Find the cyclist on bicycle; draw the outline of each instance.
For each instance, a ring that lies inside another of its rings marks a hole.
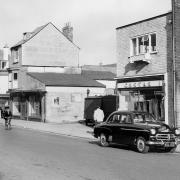
[[[9,106],[5,106],[5,110],[3,114],[4,120],[5,118],[5,129],[11,129],[11,124],[12,114],[9,108]]]

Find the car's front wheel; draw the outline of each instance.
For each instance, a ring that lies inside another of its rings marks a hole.
[[[147,153],[149,150],[149,146],[146,145],[146,140],[142,137],[138,137],[137,140],[136,145],[138,152],[143,153]]]
[[[109,136],[103,133],[101,133],[100,136],[100,145],[104,147],[105,147],[109,146],[108,137]]]

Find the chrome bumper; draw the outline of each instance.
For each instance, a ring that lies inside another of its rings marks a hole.
[[[162,141],[147,141],[146,144],[150,146],[155,146],[168,147],[176,147],[177,146],[177,142],[175,141],[164,141],[166,142]]]

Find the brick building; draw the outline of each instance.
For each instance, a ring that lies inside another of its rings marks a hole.
[[[173,62],[173,29],[174,23],[173,16],[178,17],[178,13],[173,11],[154,17],[130,24],[116,28],[117,40],[117,86],[119,97],[119,109],[147,111],[153,114],[158,119],[164,120],[167,124],[179,126],[180,124],[180,119],[179,114],[180,108],[174,109],[174,83]],[[180,101],[178,92],[176,95],[177,105],[178,105]],[[180,61],[177,57],[176,62],[176,66]],[[174,111],[176,113],[176,121],[174,117]],[[177,77],[175,85],[178,83]],[[176,68],[176,72],[178,72],[178,68]],[[176,92],[178,91],[179,86],[176,90]],[[178,27],[180,24],[178,20]]]

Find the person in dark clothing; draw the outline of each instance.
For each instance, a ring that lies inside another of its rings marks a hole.
[[[4,119],[4,112],[5,110],[3,106],[1,109],[1,118]]]
[[[5,129],[11,129],[11,124],[12,114],[8,106],[7,107],[6,105],[5,110],[3,114],[3,117],[5,121]]]

